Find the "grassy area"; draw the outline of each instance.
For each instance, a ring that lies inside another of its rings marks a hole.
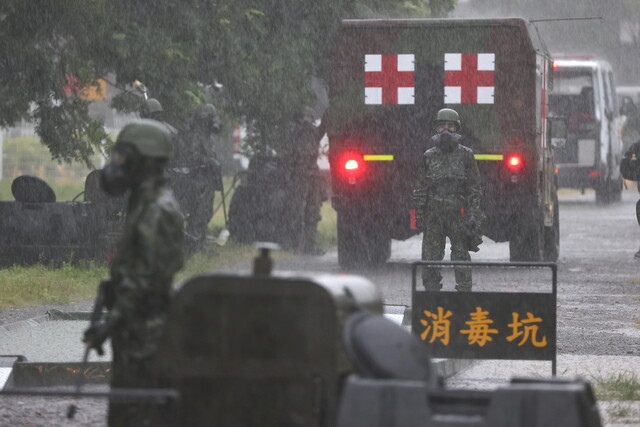
[[[610,401],[614,400],[619,401],[636,401],[640,400],[640,376],[636,373],[630,372],[616,374],[606,377],[594,375],[592,382],[596,396],[598,400]]]
[[[627,372],[612,375],[607,377],[595,375],[591,381],[597,400],[603,403],[602,407],[606,412],[611,421],[617,425],[624,424],[635,425],[640,416],[637,405],[640,400],[640,376],[634,372]]]
[[[93,263],[85,263],[78,266],[66,264],[61,268],[55,269],[39,265],[27,267],[14,266],[0,271],[0,292],[3,296],[0,300],[0,309],[23,306],[36,305],[73,303],[81,299],[95,296],[98,282],[107,275],[107,267]]]

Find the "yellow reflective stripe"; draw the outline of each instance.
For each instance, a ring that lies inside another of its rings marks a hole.
[[[394,160],[394,156],[392,155],[364,155],[363,157],[364,161],[392,161]]]
[[[476,160],[497,160],[499,161],[504,159],[504,156],[499,154],[493,155],[495,154],[475,154],[474,156]]]

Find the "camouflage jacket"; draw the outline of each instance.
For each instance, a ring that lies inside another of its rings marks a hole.
[[[141,352],[149,350],[145,343],[147,331],[155,324],[160,328],[169,308],[171,289],[174,275],[183,265],[183,218],[176,201],[160,176],[148,179],[133,191],[129,199],[123,235],[118,247],[118,252],[112,263],[110,274],[115,293],[115,303],[105,318],[115,335],[126,341],[139,343]]]
[[[415,207],[422,213],[430,206],[435,207],[435,204],[443,204],[456,208],[464,208],[470,213],[476,213],[481,216],[480,206],[482,191],[479,170],[472,150],[460,144],[451,152],[447,153],[436,147],[427,150],[424,154],[418,170],[418,182],[413,192],[413,199]]]
[[[218,163],[216,159],[215,147],[215,136],[200,129],[189,130],[191,131],[180,132],[175,139],[174,151],[169,167],[192,168],[216,166]]]

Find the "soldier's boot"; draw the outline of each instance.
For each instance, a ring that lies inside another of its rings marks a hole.
[[[442,276],[437,268],[431,267],[427,267],[423,269],[422,277],[423,285],[426,291],[440,291],[442,288]]]
[[[455,289],[460,292],[471,292],[472,288],[472,278],[471,269],[468,267],[454,267],[456,285]]]
[[[438,283],[426,282],[423,281],[423,285],[426,291],[439,291],[441,290],[443,286],[442,283]]]

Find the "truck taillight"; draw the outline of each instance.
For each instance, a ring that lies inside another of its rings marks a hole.
[[[358,178],[362,176],[364,167],[363,157],[358,153],[351,152],[347,152],[340,156],[337,164],[339,167],[339,173],[343,179],[347,180],[351,184],[355,184]]]
[[[345,162],[344,167],[345,171],[349,172],[347,173],[352,173],[356,172],[359,168],[359,164],[357,160],[353,159],[350,159]]]
[[[523,162],[523,160],[521,156],[517,154],[512,154],[508,156],[507,155],[506,164],[509,169],[510,170],[514,172],[518,171],[522,168]]]

